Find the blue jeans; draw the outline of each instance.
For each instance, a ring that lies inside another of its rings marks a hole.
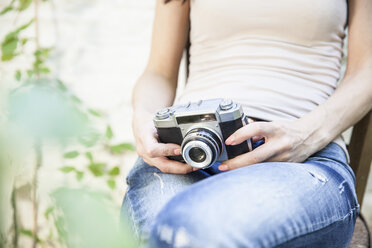
[[[204,170],[197,171],[184,175],[165,174],[147,164],[140,158],[127,177],[128,189],[123,202],[122,213],[128,217],[138,235],[151,247],[259,247],[314,247],[318,248],[347,247],[352,237],[355,222],[360,210],[355,193],[355,176],[348,164],[343,149],[334,143],[330,143],[327,147],[311,156],[304,163],[274,162],[261,163],[226,172],[220,172],[216,165]]]

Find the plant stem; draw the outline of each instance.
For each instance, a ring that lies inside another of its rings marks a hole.
[[[37,140],[35,144],[36,163],[34,169],[32,187],[32,191],[33,198],[32,196],[33,214],[33,248],[37,248],[38,234],[38,209],[37,188],[37,184],[39,168],[41,167],[42,161],[42,153],[41,148],[42,144],[40,140]],[[39,0],[34,0],[34,14],[35,36],[35,41],[36,51],[40,50],[39,37]],[[36,75],[38,79],[40,78],[40,74],[39,70],[36,70]]]
[[[34,17],[35,35],[35,42],[36,50],[37,52],[40,48],[39,37],[39,0],[34,0]],[[37,78],[39,79],[40,78],[40,74],[39,70],[35,68]]]
[[[13,246],[14,248],[18,248],[18,227],[17,210],[17,206],[16,193],[16,189],[15,185],[13,185],[13,189],[11,198],[11,202],[13,210],[13,225],[14,233],[13,242]]]
[[[39,168],[41,167],[42,161],[42,153],[41,149],[42,143],[39,141],[37,141],[34,146],[35,146],[36,161],[33,174],[32,189],[32,196],[33,216],[33,246],[31,247],[35,248],[37,247],[38,235],[38,209],[37,188],[37,184]]]

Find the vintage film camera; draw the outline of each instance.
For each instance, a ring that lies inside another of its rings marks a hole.
[[[158,133],[159,142],[166,143],[175,143],[181,146],[181,155],[168,157],[171,159],[187,163],[191,166],[197,168],[204,169],[209,167],[216,162],[221,162],[252,150],[252,143],[251,139],[238,145],[230,146],[225,145],[225,140],[238,129],[247,124],[249,119],[244,113],[240,104],[227,99],[211,99],[209,100],[200,100],[199,102],[177,105],[159,110],[156,114],[153,120]]]

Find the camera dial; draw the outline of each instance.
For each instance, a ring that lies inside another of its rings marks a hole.
[[[156,113],[156,118],[160,120],[167,119],[171,113],[169,108],[164,108],[160,110]]]
[[[220,104],[220,105],[221,110],[228,110],[232,108],[233,106],[233,101],[229,99],[224,99]]]
[[[204,169],[209,167],[216,162],[218,158],[222,153],[223,146],[222,143],[222,139],[215,132],[208,129],[202,128],[195,128],[186,134],[183,141],[181,145],[182,155],[186,163],[195,168]]]

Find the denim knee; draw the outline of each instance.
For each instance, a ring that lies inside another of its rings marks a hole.
[[[192,209],[189,214],[185,215],[184,212],[186,206],[182,206],[173,208],[172,204],[166,207],[158,216],[155,222],[155,224],[152,230],[151,235],[149,242],[151,247],[180,247],[184,248],[189,247],[198,247],[205,242],[200,238],[204,235],[195,235],[199,230],[203,225],[205,229],[208,226],[199,219],[194,218],[192,214]],[[179,209],[182,208],[183,210]]]

